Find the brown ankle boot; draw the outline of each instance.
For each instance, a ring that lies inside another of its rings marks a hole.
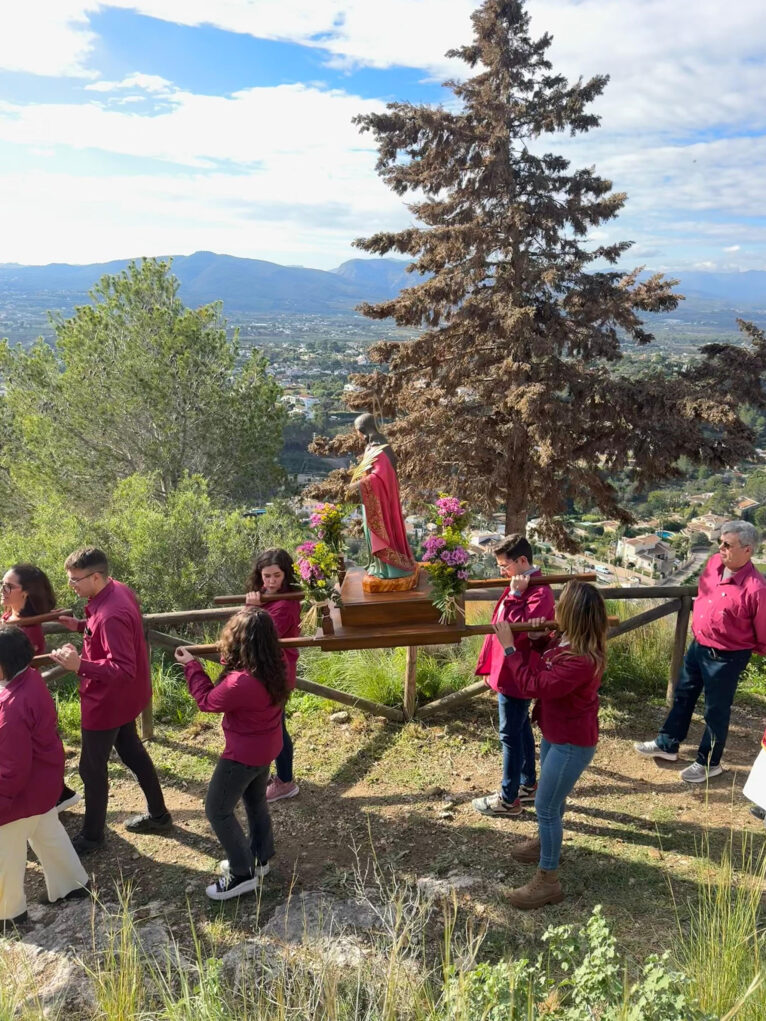
[[[511,849],[511,857],[518,862],[526,864],[538,864],[540,857],[541,846],[538,838],[531,838],[515,845]]]
[[[516,908],[523,910],[534,909],[549,904],[559,903],[564,897],[558,878],[558,870],[546,870],[538,869],[535,875],[528,883],[521,887],[513,890],[508,895],[509,899]]]

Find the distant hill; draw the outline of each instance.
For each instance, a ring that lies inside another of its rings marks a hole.
[[[285,266],[266,261],[200,252],[187,256],[173,256],[173,271],[180,280],[182,299],[191,306],[222,300],[226,314],[241,313],[272,315],[293,314],[346,315],[363,301],[375,302],[390,299],[403,287],[412,286],[421,278],[405,273],[408,261],[395,259],[352,259],[331,271]],[[127,267],[128,259],[87,265],[50,264],[42,267],[0,263],[0,306],[7,307],[16,303],[66,311],[85,300],[89,289],[105,273],[115,274]],[[740,313],[761,322],[766,316],[766,271],[751,271],[740,273],[670,272],[681,280],[677,290],[688,297],[678,311],[667,316],[686,323],[713,316],[729,323]]]
[[[195,306],[221,300],[227,312],[248,312],[258,314],[339,314],[350,313],[360,302],[387,300],[414,279],[404,272],[407,263],[401,260],[350,260],[333,271],[284,266],[271,262],[198,251],[190,256],[173,256],[173,272],[179,278],[181,298],[189,305]],[[50,305],[57,308],[82,302],[93,285],[102,275],[119,273],[127,267],[129,260],[118,260],[113,262],[85,265],[52,264],[44,266],[24,266],[13,264],[0,264],[0,300],[6,302],[14,297],[55,299]]]

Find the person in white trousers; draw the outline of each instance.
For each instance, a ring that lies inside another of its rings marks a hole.
[[[64,749],[57,731],[55,705],[40,673],[29,665],[33,656],[32,644],[20,628],[0,627],[0,931],[27,920],[24,882],[28,844],[32,847],[43,869],[49,901],[89,896],[88,877],[59,818],[55,806],[61,792],[64,774]]]

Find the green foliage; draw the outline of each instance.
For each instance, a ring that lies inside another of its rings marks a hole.
[[[54,491],[47,500],[36,503],[15,530],[7,529],[0,533],[0,564],[11,564],[22,559],[32,561],[48,573],[64,605],[71,605],[73,595],[66,589],[63,568],[64,559],[73,549],[86,544],[99,545],[107,551],[115,576],[136,590],[146,612],[209,606],[213,596],[228,591],[241,591],[257,551],[271,545],[291,545],[303,535],[295,514],[284,504],[275,505],[259,518],[245,517],[241,511],[220,509],[211,498],[211,486],[199,475],[182,477],[178,485],[163,499],[158,492],[156,475],[134,475],[117,483],[102,512],[91,516],[86,510],[68,502],[64,496]]]
[[[542,938],[547,944],[547,956],[539,955],[534,963],[524,959],[479,965],[467,974],[453,976],[452,985],[458,990],[450,1017],[460,1021],[509,1021],[544,1018],[550,1021],[650,1021],[712,1021],[713,1016],[703,1013],[693,1002],[689,980],[671,966],[669,954],[648,956],[636,981],[632,984],[600,906],[596,906],[583,928],[568,925],[548,928]]]
[[[70,319],[55,318],[56,342],[52,348],[41,339],[29,349],[0,344],[0,370],[6,386],[4,417],[8,426],[0,456],[14,487],[21,490],[31,504],[53,489],[93,509],[104,505],[118,480],[137,474],[152,475],[161,494],[167,498],[187,472],[199,472],[215,483],[217,502],[260,499],[272,492],[282,475],[277,463],[286,411],[279,402],[280,388],[266,372],[266,362],[255,350],[242,360],[236,337],[228,340],[219,305],[187,310],[178,297],[178,282],[170,273],[170,264],[151,259],[132,264],[120,275],[103,277],[91,291],[92,303],[78,308]]]

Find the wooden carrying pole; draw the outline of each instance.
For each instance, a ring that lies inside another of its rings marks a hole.
[[[47,613],[19,618],[16,620],[8,620],[3,623],[7,626],[29,627],[51,622],[56,621],[62,616],[69,616],[73,615],[73,611],[68,608],[58,608]]]
[[[597,575],[593,573],[569,574],[563,573],[559,574],[535,575],[527,577],[529,587],[544,585],[564,584],[572,580],[590,582],[597,580]],[[507,588],[511,578],[501,578],[477,579],[468,579],[467,584],[468,589],[487,588]]]
[[[293,601],[303,600],[305,598],[302,591],[288,591],[272,595],[268,595],[261,593],[261,603],[267,603],[284,600]],[[214,597],[213,602],[216,606],[245,604],[246,594],[233,594],[231,595],[222,595]]]

